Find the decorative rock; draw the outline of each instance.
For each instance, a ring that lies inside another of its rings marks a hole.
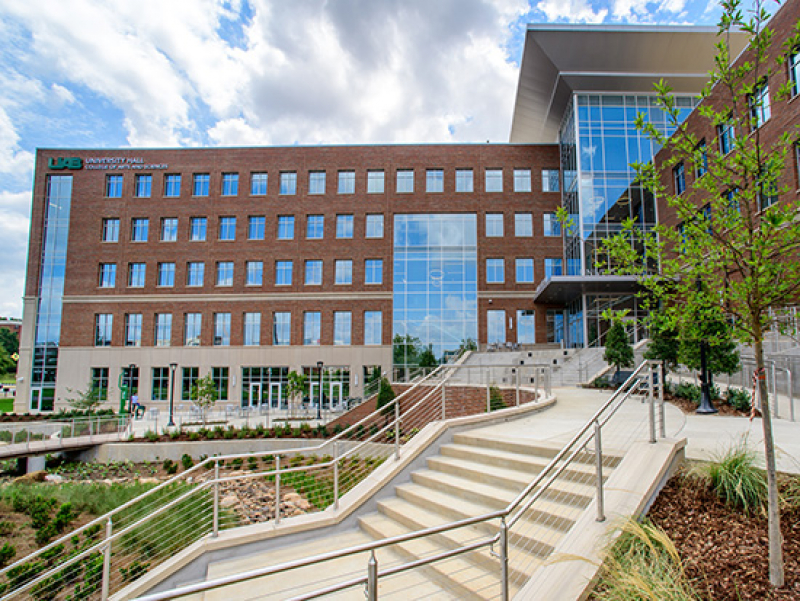
[[[235,506],[239,501],[236,495],[230,494],[224,497],[220,502],[220,505],[225,508],[229,508]]]
[[[44,482],[47,476],[47,472],[44,470],[40,470],[25,474],[15,479],[13,483],[23,483]]]
[[[47,474],[45,477],[45,481],[57,483],[60,483],[64,481],[64,479],[61,475],[55,474]]]

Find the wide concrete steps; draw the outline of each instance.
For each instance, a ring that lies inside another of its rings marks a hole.
[[[411,474],[410,480],[395,487],[394,495],[377,501],[377,512],[358,517],[358,529],[341,534],[315,538],[305,544],[223,561],[209,566],[208,577],[213,578],[347,547],[355,544],[408,534],[456,521],[494,513],[507,507],[547,465],[559,449],[519,439],[511,440],[484,434],[455,434],[453,442],[442,446],[439,455],[428,458],[426,467]],[[500,533],[501,520],[495,518],[472,525],[384,547],[375,552],[380,570],[411,562],[423,562],[475,543],[486,542],[485,546],[444,559],[440,559],[380,580],[380,598],[403,595],[403,601],[410,599],[500,599],[501,564],[498,556],[499,544],[488,545]],[[563,536],[569,531],[595,496],[594,456],[587,451],[557,478],[532,507],[525,512],[509,531],[509,570],[510,594],[514,594],[547,559]],[[206,599],[275,599],[288,597],[365,574],[369,554],[363,553],[265,578],[245,586],[231,587],[206,595]],[[332,598],[363,599],[363,587],[354,587]],[[619,461],[619,456],[609,455],[604,472],[605,477]]]

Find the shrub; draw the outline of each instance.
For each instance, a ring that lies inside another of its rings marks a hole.
[[[11,534],[14,529],[14,525],[11,521],[5,520],[0,522],[0,536],[7,536]]]
[[[187,454],[183,454],[181,458],[181,463],[185,471],[186,470],[187,470],[194,466],[194,462],[192,458]]]
[[[763,509],[766,501],[767,487],[765,472],[757,467],[755,462],[756,456],[755,452],[747,448],[746,439],[724,453],[716,456],[709,463],[696,467],[693,473],[706,481],[710,488],[726,503],[741,508],[746,512]]]
[[[751,409],[750,393],[743,389],[729,388],[726,396],[726,400],[729,405],[738,410],[745,412]]]
[[[701,388],[691,383],[680,383],[675,389],[675,396],[689,400],[699,405],[701,394]]]
[[[122,575],[123,582],[126,582],[135,580],[147,572],[150,566],[150,563],[144,563],[137,560],[134,560],[127,569],[123,567],[119,568]]]
[[[594,379],[592,383],[592,387],[600,389],[606,389],[611,387],[611,383],[610,379],[606,376],[601,376]]]
[[[251,455],[248,459],[248,469],[251,471],[256,471],[258,467],[258,461],[256,457],[252,456]]]
[[[231,464],[234,470],[239,470],[242,468],[243,464],[243,460],[241,457],[237,457],[231,461]]]
[[[155,432],[151,430],[147,430],[144,434],[145,439],[146,439],[150,442],[155,442],[159,439],[159,435]]]
[[[16,554],[16,550],[14,546],[6,542],[0,549],[0,568],[5,567],[9,562]]]
[[[163,463],[163,467],[167,474],[171,475],[176,473],[178,468],[178,464],[169,459],[165,459]]]
[[[506,404],[503,397],[502,393],[499,388],[495,386],[490,386],[490,411],[494,411],[506,408]]]
[[[188,435],[190,441],[199,441],[201,437],[199,433],[200,432],[190,431]]]

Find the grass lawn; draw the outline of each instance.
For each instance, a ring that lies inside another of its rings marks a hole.
[[[0,383],[3,384],[14,384],[16,381],[16,374],[14,373],[8,373],[0,375]]]
[[[0,413],[13,413],[14,397],[10,397],[6,399],[0,399]]]

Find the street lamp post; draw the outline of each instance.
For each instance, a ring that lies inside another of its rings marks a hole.
[[[321,421],[322,418],[321,411],[323,396],[323,379],[322,372],[324,363],[322,361],[318,361],[317,364],[319,375],[319,396],[317,408],[317,420]]]
[[[177,363],[172,362],[169,366],[170,370],[170,381],[169,404],[169,421],[167,425],[171,427],[175,425],[173,419],[174,397],[174,381]]]
[[[700,404],[696,412],[699,414],[713,414],[718,412],[711,402],[710,389],[710,376],[708,370],[707,358],[708,350],[708,343],[704,335],[701,333],[702,337],[700,343],[701,395]],[[698,276],[696,283],[698,293],[702,293],[702,281]]]
[[[137,366],[134,364],[130,364],[128,370],[129,368],[129,415],[133,415],[133,394],[134,370]]]

